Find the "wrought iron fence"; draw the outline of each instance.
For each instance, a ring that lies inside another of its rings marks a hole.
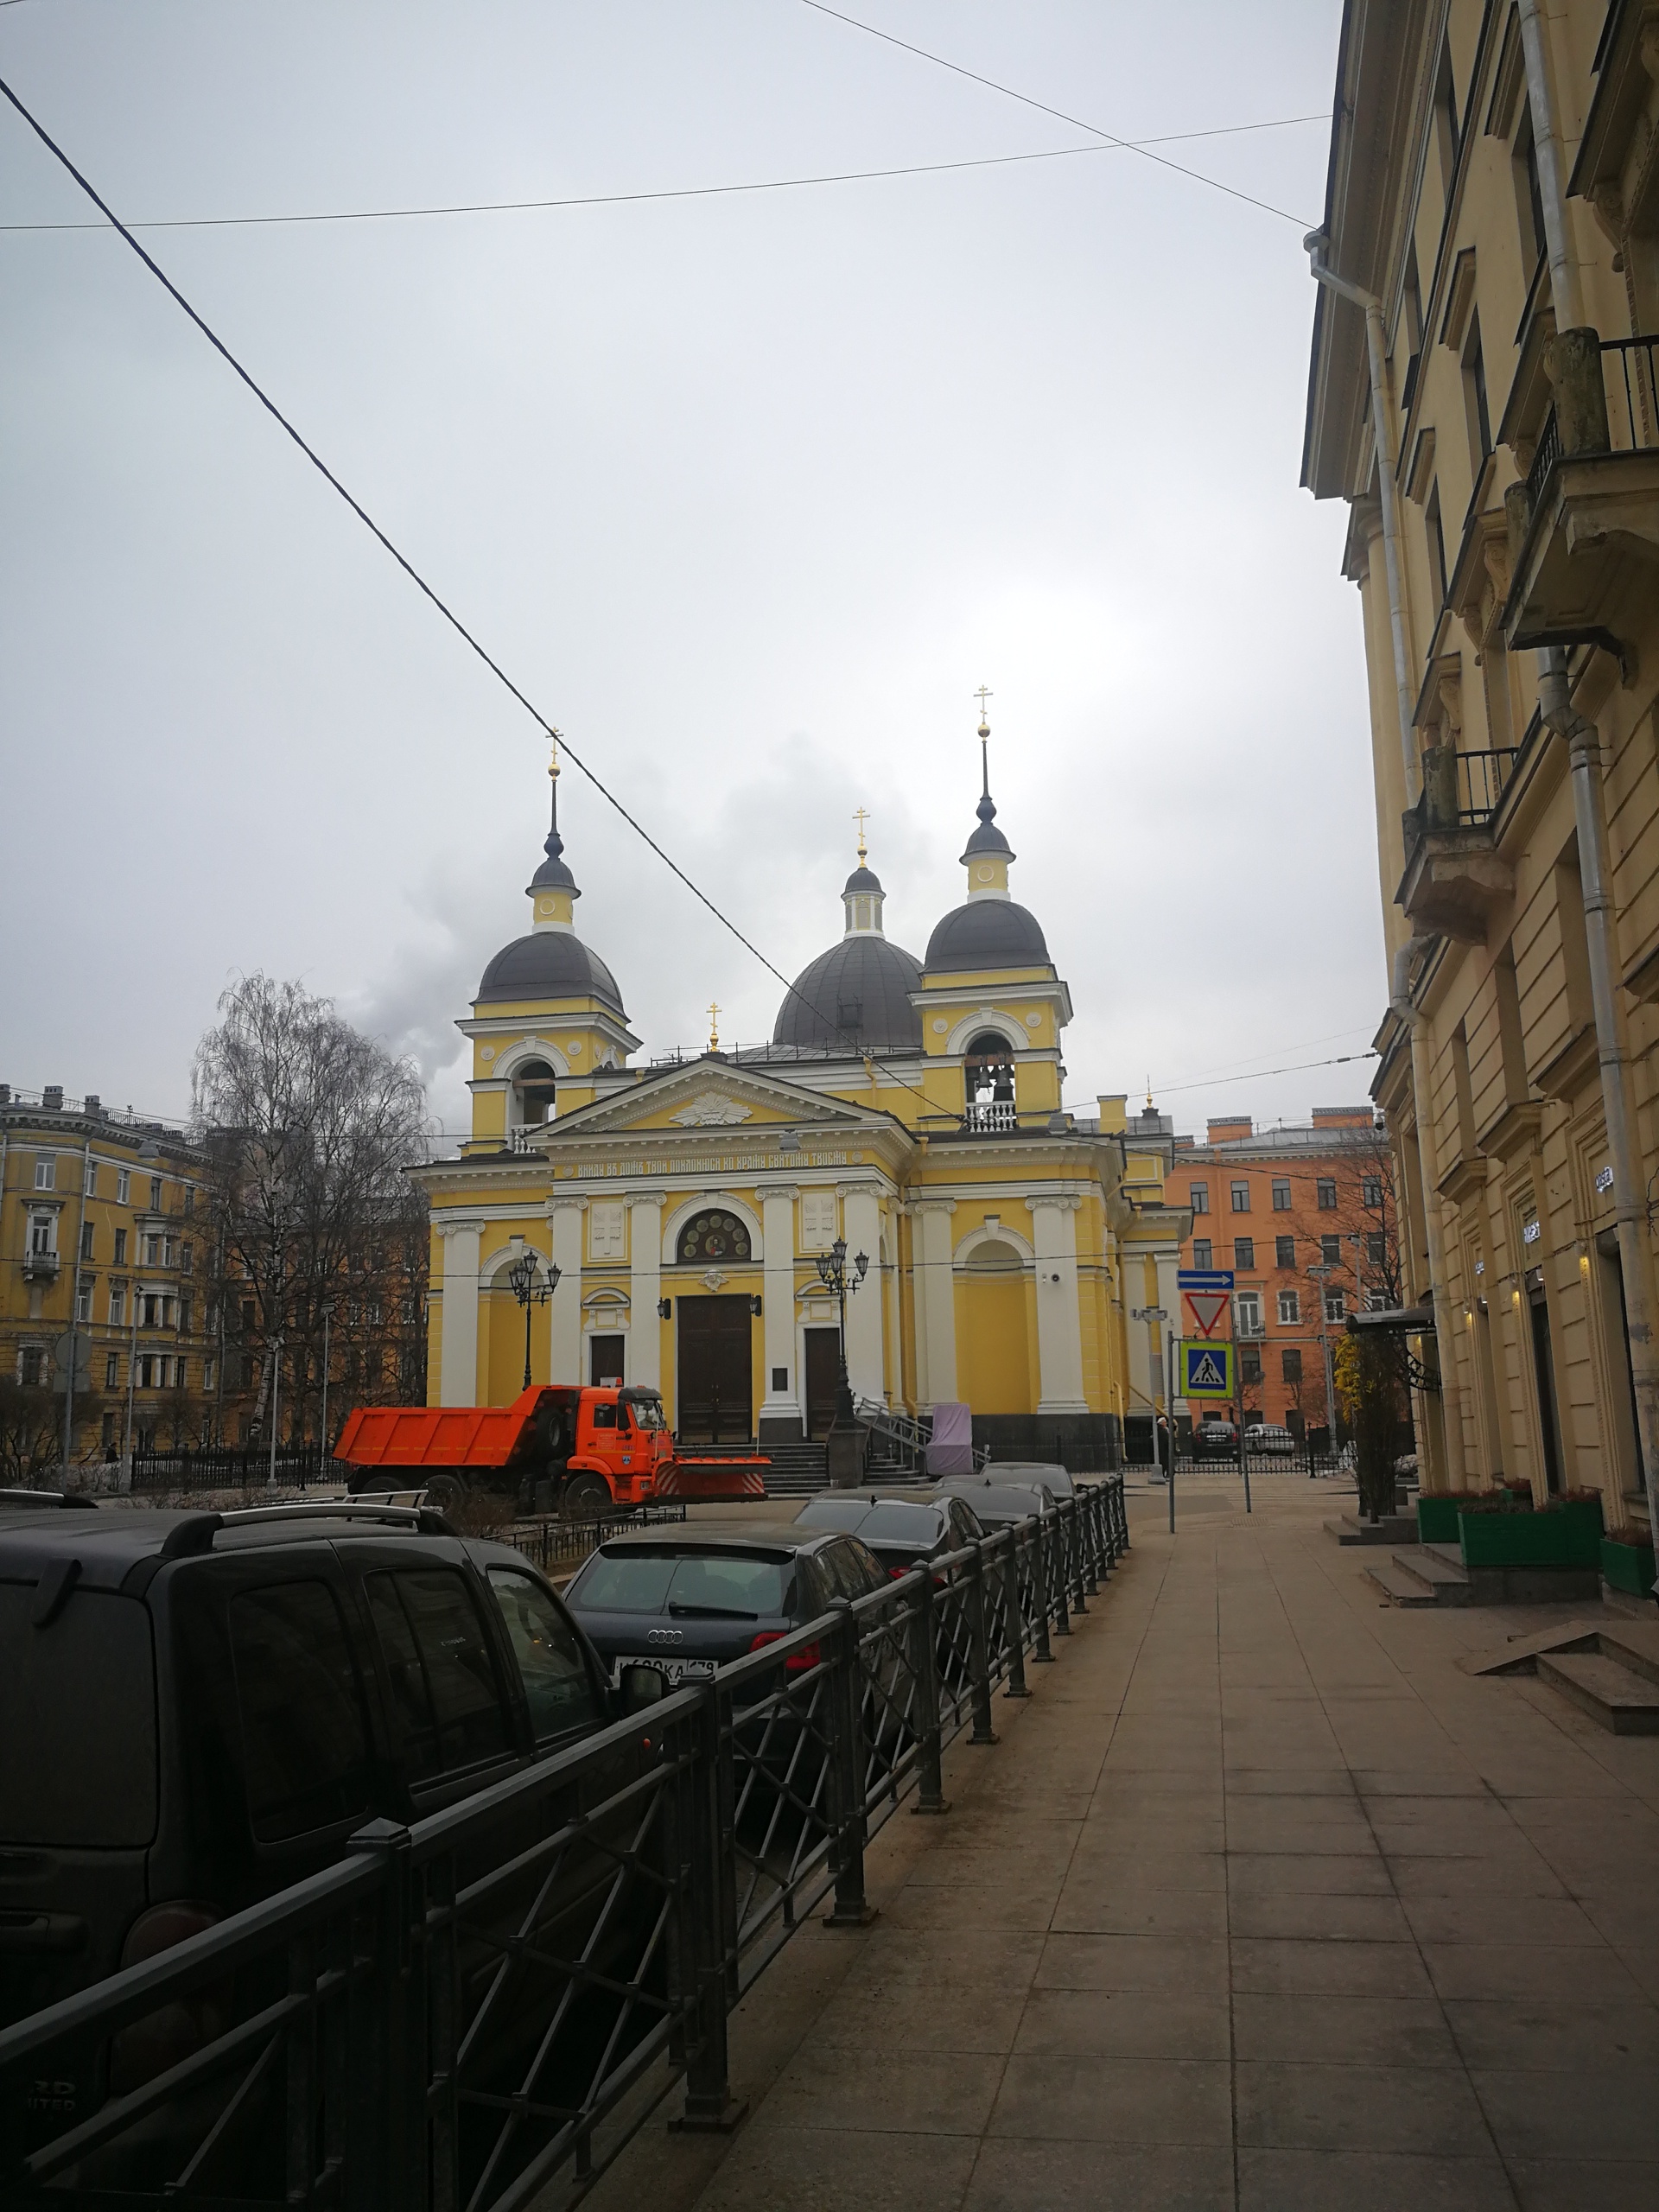
[[[527,1521],[512,1521],[487,1532],[512,1545],[544,1573],[565,1563],[580,1560],[613,1535],[645,1525],[677,1525],[685,1522],[687,1515],[685,1501],[670,1502],[621,1509],[611,1514],[580,1521],[545,1516]]]
[[[826,1898],[833,1926],[867,1919],[864,1866],[869,1839],[912,1790],[921,1811],[944,1811],[941,1748],[962,1730],[994,1744],[994,1690],[1019,1700],[1128,1547],[1122,1478],[1116,1477],[823,1617],[508,1780],[407,1827],[374,1821],[338,1865],[0,2033],[0,2202],[11,2212],[57,2206],[326,2205],[346,2212],[518,2212],[563,2168],[592,2171],[595,2129],[638,2124],[640,2084],[684,2081],[686,2126],[717,2126],[731,2118],[727,2016],[794,1930]]]
[[[312,1484],[345,1483],[350,1471],[319,1442],[278,1446],[274,1457],[269,1445],[204,1446],[170,1449],[155,1446],[134,1448],[131,1488],[137,1491],[256,1488],[266,1484],[274,1471],[277,1484],[304,1488]]]
[[[1519,756],[1518,747],[1461,752],[1457,755],[1459,819],[1461,825],[1472,828],[1488,822],[1496,811]]]
[[[1659,443],[1659,334],[1601,340],[1604,379],[1608,403],[1610,437],[1614,450],[1651,448]]]

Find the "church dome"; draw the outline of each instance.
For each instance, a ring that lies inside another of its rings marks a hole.
[[[811,963],[796,980],[777,1017],[772,1042],[779,1046],[843,1047],[849,1051],[920,1048],[922,1020],[909,995],[921,985],[921,967],[912,955],[879,935],[849,936]]]
[[[912,954],[886,940],[882,916],[886,893],[878,876],[867,866],[867,854],[861,836],[858,866],[842,887],[846,923],[842,941],[815,959],[798,977],[778,1016],[772,1042],[778,1046],[861,1051],[919,1048],[922,1036],[920,1015],[910,1002],[910,994],[921,985],[921,968]]]
[[[1030,911],[1006,898],[972,899],[944,916],[931,934],[924,964],[929,972],[994,969],[1050,965],[1050,957],[1041,927]]]
[[[518,938],[498,952],[486,968],[474,1002],[500,1001],[593,996],[620,1015],[625,1014],[620,992],[607,965],[568,930],[548,929]]]

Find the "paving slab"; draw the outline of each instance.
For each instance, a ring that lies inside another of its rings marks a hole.
[[[1161,1496],[1130,1498],[1134,1548],[1020,1703],[998,1702],[996,1747],[946,1751],[946,1817],[888,1821],[868,1850],[867,1877],[881,1916],[865,1930],[804,1930],[732,2018],[732,2082],[750,2115],[731,2139],[672,2138],[650,2122],[583,2199],[584,2212],[883,2212],[902,2205],[923,2212],[1631,2212],[1659,2202],[1659,1740],[1614,1737],[1532,1675],[1491,1671],[1492,1656],[1560,1638],[1547,1607],[1379,1607],[1363,1547],[1338,1547],[1321,1529],[1328,1493],[1262,1480],[1251,1516],[1224,1491],[1167,1536]],[[1570,1620],[1599,1630],[1611,1616],[1580,1605]]]

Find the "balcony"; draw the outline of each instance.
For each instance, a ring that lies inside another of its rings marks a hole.
[[[1462,753],[1433,745],[1422,755],[1424,787],[1421,798],[1403,817],[1405,869],[1395,899],[1419,931],[1469,943],[1484,943],[1491,913],[1514,893],[1513,872],[1495,849],[1491,824],[1520,754],[1514,747]]]
[[[1013,1131],[1018,1128],[1017,1106],[1011,1101],[978,1101],[969,1105],[963,1118],[962,1128],[966,1134],[1001,1134]]]
[[[25,1254],[22,1264],[24,1280],[40,1282],[55,1282],[60,1273],[60,1257],[56,1251],[30,1250]]]
[[[1547,361],[1554,394],[1526,480],[1506,493],[1513,577],[1502,621],[1508,650],[1593,643],[1618,658],[1627,683],[1636,677],[1630,639],[1653,599],[1655,563],[1659,560],[1659,336],[1601,341],[1592,331],[1568,331],[1552,340]]]

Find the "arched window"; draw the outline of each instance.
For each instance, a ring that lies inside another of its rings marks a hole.
[[[1011,1046],[999,1033],[986,1032],[978,1033],[969,1044],[964,1065],[966,1103],[969,1124],[984,1128],[1014,1128],[1016,1122],[1014,1072]]]
[[[518,1121],[524,1127],[541,1126],[554,1116],[555,1077],[553,1070],[543,1060],[533,1059],[522,1064],[512,1077],[518,1107]]]
[[[739,1217],[721,1210],[710,1210],[697,1215],[679,1231],[677,1245],[677,1258],[684,1264],[708,1261],[747,1261],[750,1256],[750,1242],[747,1230]]]

